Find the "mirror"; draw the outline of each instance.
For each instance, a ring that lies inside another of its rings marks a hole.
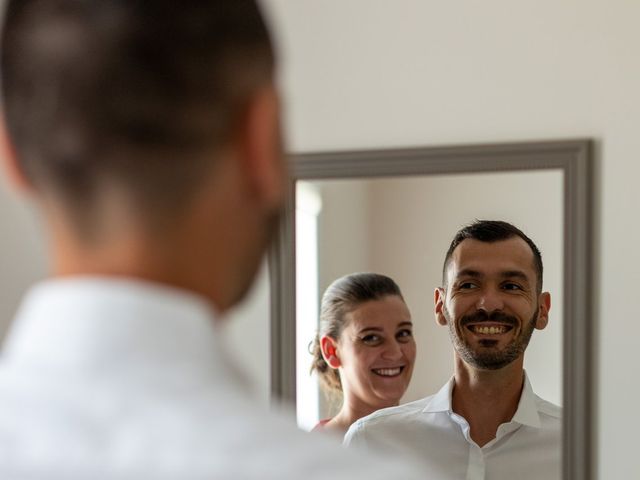
[[[317,329],[319,299],[329,283],[340,276],[357,271],[373,271],[389,275],[397,281],[412,313],[418,353],[411,383],[402,402],[433,394],[447,381],[453,371],[451,347],[447,331],[433,322],[433,289],[441,284],[442,259],[454,234],[463,225],[477,218],[504,219],[522,228],[541,248],[545,268],[544,289],[552,293],[553,305],[549,327],[533,336],[524,365],[538,395],[563,406],[563,441],[564,479],[586,478],[591,438],[590,305],[591,268],[590,241],[590,146],[588,140],[402,150],[301,155],[294,158],[291,197],[271,259],[272,305],[272,391],[276,398],[296,402],[299,422],[306,429],[332,412],[318,391],[317,381],[308,374],[311,357],[307,348]]]

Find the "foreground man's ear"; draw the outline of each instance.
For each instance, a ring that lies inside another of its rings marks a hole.
[[[437,287],[434,292],[434,307],[435,319],[436,323],[442,326],[447,325],[447,321],[444,315],[444,304],[446,297],[446,293],[445,289],[441,287]]]
[[[32,183],[28,180],[19,164],[15,150],[11,141],[9,138],[3,114],[0,114],[0,160],[3,172],[9,180],[10,184],[19,191],[24,193],[31,194],[34,190]]]
[[[255,91],[247,105],[243,116],[240,122],[238,134],[240,160],[243,166],[245,175],[249,182],[250,187],[260,201],[268,207],[277,207],[281,205],[284,198],[286,187],[286,170],[281,136],[279,95],[274,85],[270,84]]]

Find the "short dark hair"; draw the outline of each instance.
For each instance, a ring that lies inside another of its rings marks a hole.
[[[311,348],[313,357],[311,371],[317,371],[322,384],[329,392],[340,392],[342,388],[339,372],[329,367],[322,354],[320,344],[320,338],[326,335],[334,339],[338,340],[346,324],[345,316],[364,302],[381,299],[387,296],[397,296],[404,300],[399,287],[394,280],[387,276],[375,273],[354,273],[335,280],[326,290],[321,301],[320,324],[319,331],[314,340]]]
[[[163,214],[185,202],[212,163],[211,154],[225,145],[247,99],[259,87],[271,81],[274,61],[271,40],[255,0],[8,0],[5,13],[0,64],[6,125],[20,165],[26,176],[37,188],[55,193],[70,209],[87,211],[105,185],[116,185],[130,197],[135,206],[146,206],[145,216],[160,207]]]
[[[491,243],[517,237],[523,239],[531,249],[534,259],[534,263],[537,279],[537,288],[538,292],[542,292],[543,272],[543,264],[540,250],[530,238],[518,228],[508,222],[495,220],[477,220],[465,226],[457,232],[452,241],[446,254],[443,266],[443,285],[446,285],[446,273],[449,262],[454,251],[459,244],[467,239],[474,239],[483,242]]]

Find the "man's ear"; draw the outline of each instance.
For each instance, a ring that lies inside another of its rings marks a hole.
[[[446,293],[445,289],[441,287],[437,287],[434,292],[434,310],[436,323],[442,326],[447,325],[447,321],[444,312],[444,304],[446,297]]]
[[[321,351],[324,358],[328,365],[332,368],[336,369],[341,366],[341,362],[338,355],[338,348],[337,341],[331,337],[324,335],[320,340]]]
[[[538,308],[538,312],[536,321],[535,326],[536,329],[541,330],[547,326],[549,318],[549,313],[551,306],[551,297],[549,292],[543,292],[539,295]]]
[[[274,85],[269,85],[255,91],[247,105],[238,127],[239,154],[245,176],[248,180],[250,188],[261,202],[268,207],[279,207],[283,201],[286,189],[286,164],[284,159],[280,121],[280,106],[279,97]]]
[[[32,183],[28,180],[18,162],[16,154],[7,132],[4,116],[0,114],[0,161],[3,170],[8,178],[11,185],[21,192],[32,193],[34,189]]]

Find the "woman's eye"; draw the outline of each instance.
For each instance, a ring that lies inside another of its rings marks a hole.
[[[409,339],[411,339],[413,335],[411,330],[406,329],[400,331],[396,334],[396,338],[401,341],[409,341]]]
[[[381,338],[377,335],[373,334],[369,334],[361,338],[361,341],[366,344],[374,344],[379,343],[380,339]]]

